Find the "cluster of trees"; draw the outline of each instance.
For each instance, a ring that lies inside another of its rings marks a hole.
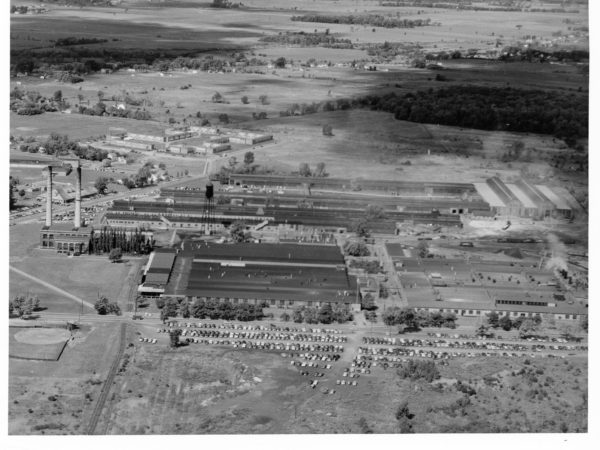
[[[403,94],[389,93],[381,96],[371,95],[354,101],[350,104],[394,113],[396,119],[422,123],[430,123],[488,130],[498,130],[547,134],[564,140],[569,145],[575,145],[578,138],[586,138],[588,133],[588,117],[587,96],[583,95],[565,94],[555,91],[525,90],[521,89],[475,86],[450,86],[442,89]]]
[[[62,98],[62,93],[59,98],[54,97],[50,98],[42,96],[38,91],[25,91],[16,87],[10,92],[10,110],[20,115],[35,115],[42,114],[45,112],[54,112],[63,109],[66,105]]]
[[[494,329],[500,328],[506,331],[509,331],[513,329],[517,329],[521,335],[526,335],[535,334],[539,329],[542,319],[540,315],[536,315],[532,318],[517,317],[512,319],[507,315],[500,315],[494,311],[493,311],[487,315],[487,324]]]
[[[353,316],[346,305],[334,303],[333,306],[329,303],[325,303],[320,308],[303,306],[295,308],[292,315],[292,320],[296,323],[300,323],[304,322],[310,324],[315,324],[319,323],[326,324],[330,324],[334,322],[343,323],[353,320]]]
[[[435,363],[432,361],[424,361],[413,359],[409,359],[408,362],[402,364],[397,370],[398,376],[403,379],[418,380],[424,379],[425,381],[430,382],[440,378],[440,374]]]
[[[312,33],[308,32],[290,32],[280,33],[276,35],[271,35],[260,38],[260,41],[271,43],[275,43],[283,45],[288,45],[304,47],[323,47],[343,49],[351,49],[355,47],[350,39],[346,39],[338,38],[331,34],[330,34],[328,30],[324,32],[316,32]]]
[[[300,176],[307,177],[324,177],[328,175],[325,171],[325,163],[321,162],[316,164],[314,171],[312,171],[308,163],[300,163],[298,172]]]
[[[82,45],[102,43],[108,42],[108,39],[96,38],[89,38],[81,37],[79,38],[70,36],[72,37],[59,38],[54,41],[54,45],[58,47],[63,46]]]
[[[346,254],[350,256],[359,257],[369,256],[370,252],[366,244],[362,242],[352,241],[347,241],[344,245],[343,249]]]
[[[109,151],[97,148],[91,146],[85,147],[77,145],[73,150],[73,154],[80,158],[89,160],[94,161],[105,161],[108,157]]]
[[[116,302],[110,302],[107,297],[103,296],[95,302],[94,307],[99,315],[106,315],[110,314],[121,315],[121,309]]]
[[[374,260],[351,260],[349,264],[350,268],[353,268],[365,270],[368,274],[382,273],[383,269],[380,265],[378,261]]]
[[[351,15],[333,15],[311,14],[300,16],[292,16],[291,21],[343,24],[371,26],[389,28],[412,28],[416,27],[427,26],[431,24],[431,19],[404,19],[376,14]]]
[[[131,231],[121,228],[103,227],[101,230],[93,231],[89,243],[88,254],[98,254],[107,253],[116,248],[121,249],[123,253],[130,254],[147,254],[152,251],[154,244],[154,240],[147,236],[143,229],[136,228],[135,230]]]
[[[233,9],[237,9],[243,6],[243,3],[239,2],[240,3],[235,3],[229,0],[213,0],[211,4],[210,3],[210,7],[214,8]]]
[[[403,401],[398,407],[396,411],[395,416],[398,422],[399,432],[403,434],[414,433],[412,420],[413,420],[416,414],[411,413],[409,409],[407,401]]]
[[[231,224],[229,230],[230,236],[233,241],[239,243],[245,242],[252,237],[250,233],[246,231],[246,224],[241,221],[236,221]]]
[[[22,5],[24,6],[18,5],[20,6],[15,5],[11,5],[10,9],[10,13],[13,14],[17,13],[21,14],[25,14],[28,12],[29,8],[30,7]]]
[[[439,327],[456,328],[456,314],[449,312],[442,313],[438,312],[416,311],[413,309],[396,307],[391,307],[382,313],[382,318],[386,326],[402,325],[405,330],[417,330],[423,327]]]
[[[503,49],[499,58],[500,60],[513,62],[514,61],[541,62],[557,61],[562,62],[589,62],[589,51],[583,50],[562,50],[550,51],[537,49],[529,47],[514,46],[510,46]]]
[[[9,301],[9,317],[15,316],[21,318],[30,316],[33,312],[41,310],[40,301],[37,296],[33,296],[27,297],[21,295],[17,295],[12,301]]]
[[[369,293],[367,293],[362,297],[361,302],[361,309],[364,310],[369,311],[373,311],[377,309],[377,308],[374,297]]]
[[[79,105],[78,110],[80,114],[96,116],[102,116],[119,117],[140,120],[150,120],[153,118],[148,110],[136,108],[136,109],[125,107],[126,108],[121,108],[111,105],[107,106],[104,102],[101,101],[92,107],[88,107],[83,105]]]
[[[270,169],[263,168],[258,164],[254,164],[254,152],[246,152],[244,155],[244,159],[243,164],[240,164],[235,156],[230,157],[227,165],[223,165],[219,170],[218,174],[213,175],[211,179],[222,182],[226,182],[231,174],[237,174],[242,173],[246,174],[253,173],[269,173]]]
[[[267,95],[265,94],[261,94],[258,98],[258,102],[262,105],[266,105],[270,104],[270,102]],[[241,100],[243,104],[249,104],[249,100],[248,96],[245,95],[241,97]]]
[[[161,320],[165,320],[171,317],[175,317],[180,316],[184,318],[192,317],[202,319],[209,318],[213,320],[217,319],[246,321],[261,320],[264,316],[263,309],[263,305],[239,304],[235,304],[227,302],[221,302],[214,300],[206,300],[198,299],[190,304],[186,298],[180,301],[173,299],[166,300],[158,298],[157,305],[161,310]]]
[[[11,211],[15,208],[16,204],[16,200],[14,196],[14,193],[15,187],[18,183],[17,179],[12,177],[13,176],[9,176],[9,210]]]
[[[42,144],[47,154],[59,156],[68,154],[78,152],[80,148],[77,142],[72,140],[66,135],[62,135],[58,133],[52,132],[46,141]]]
[[[422,0],[402,1],[399,0],[395,1],[388,1],[381,3],[381,6],[392,7],[417,7],[443,9],[453,9],[479,11],[493,11],[516,12],[524,10],[518,6],[513,6],[513,2],[509,1],[499,2],[494,2],[493,6],[482,6],[481,4],[473,5],[471,1],[459,0],[439,2],[434,1]]]
[[[253,119],[256,120],[263,120],[268,118],[267,113],[267,112],[262,111],[260,112],[253,112],[252,115]]]

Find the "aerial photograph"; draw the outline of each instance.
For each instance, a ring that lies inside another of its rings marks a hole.
[[[73,436],[192,435],[361,435],[458,434],[558,436],[567,444],[594,431],[588,415],[589,26],[589,0],[10,0],[6,6],[9,108],[4,125],[9,138],[8,303],[6,418],[9,437]]]

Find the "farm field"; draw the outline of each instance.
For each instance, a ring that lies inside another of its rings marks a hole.
[[[147,5],[142,2],[128,2],[128,9],[85,8],[85,19],[81,21],[80,9],[54,8],[42,17],[12,17],[12,48],[28,48],[43,45],[50,39],[65,36],[64,32],[50,33],[39,21],[54,21],[56,30],[67,29],[64,23],[69,23],[69,29],[90,35],[110,31],[110,35],[121,40],[111,42],[115,47],[174,48],[200,50],[256,44],[260,35],[288,31],[323,31],[327,28],[355,42],[372,42],[397,41],[400,32],[404,42],[417,42],[431,48],[444,49],[495,48],[496,38],[511,42],[528,34],[549,38],[558,31],[568,35],[568,25],[563,22],[561,14],[538,12],[483,12],[428,8],[399,8],[379,7],[375,1],[358,3],[349,1],[338,2],[299,2],[292,11],[290,6],[279,9],[270,2],[244,2],[249,9],[215,9],[198,6],[176,7]],[[433,26],[399,29],[375,28],[367,26],[290,21],[292,16],[309,12],[330,13],[398,13],[403,18],[431,19]],[[587,6],[578,4],[579,13],[567,15],[575,22],[586,22]],[[161,15],[160,27],[156,22],[157,9]],[[74,18],[78,18],[78,25],[71,24]],[[28,35],[40,41],[26,40]],[[588,44],[582,40],[581,46]]]

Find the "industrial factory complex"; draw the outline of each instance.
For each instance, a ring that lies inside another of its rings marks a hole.
[[[483,183],[396,182],[379,180],[350,180],[331,178],[315,178],[262,175],[231,175],[227,184],[217,186],[215,206],[210,226],[214,231],[224,229],[237,220],[245,221],[252,227],[281,232],[290,229],[296,230],[316,227],[329,232],[346,232],[355,221],[364,220],[373,233],[397,235],[403,224],[426,224],[445,228],[462,227],[461,217],[519,217],[537,219],[547,217],[572,218],[578,205],[568,192],[543,185],[533,185],[521,180],[507,185],[497,178],[492,178]],[[116,201],[106,214],[106,223],[112,226],[159,228],[201,229],[207,224],[202,219],[204,198],[202,189],[184,189],[162,189],[159,198],[154,201]],[[378,208],[379,213],[371,217],[364,215],[369,206]]]
[[[273,135],[254,133],[240,130],[203,126],[188,126],[184,127],[167,129],[161,133],[151,134],[133,133],[121,128],[110,128],[105,140],[101,142],[95,142],[91,144],[108,150],[117,150],[127,151],[131,150],[164,152],[181,155],[203,155],[224,152],[229,150],[242,148],[273,140]]]
[[[340,247],[360,223],[374,236],[394,238],[408,224],[435,233],[460,232],[465,218],[492,220],[517,217],[538,220],[548,217],[571,220],[577,211],[577,204],[566,191],[520,180],[507,184],[495,176],[484,183],[457,183],[361,180],[289,176],[235,174],[226,179],[198,188],[165,188],[152,200],[115,200],[104,214],[101,225],[122,230],[171,231],[180,235],[179,244],[154,250],[143,271],[138,289],[139,295],[194,300],[198,299],[280,308],[319,307],[325,304],[360,312],[362,295],[369,292],[377,298],[380,293],[357,281],[366,274],[352,270]],[[565,281],[558,279],[554,270],[543,265],[480,259],[478,255],[438,259],[418,256],[415,249],[399,243],[387,243],[384,258],[389,258],[403,287],[405,300],[411,308],[433,312],[452,313],[466,317],[483,317],[492,311],[511,317],[542,317],[572,321],[587,315],[587,306],[563,289]],[[74,168],[77,178],[75,193],[75,215],[73,224],[52,224],[52,196],[47,194],[46,221],[40,232],[40,247],[61,253],[80,254],[86,252],[94,231],[81,222],[81,168],[78,160],[48,163],[44,170],[47,176],[46,193],[53,192],[53,174],[63,171],[67,176]],[[224,238],[235,223],[242,224],[246,242],[228,244]],[[302,240],[305,235],[313,236],[311,241]],[[467,244],[461,251],[474,250]]]

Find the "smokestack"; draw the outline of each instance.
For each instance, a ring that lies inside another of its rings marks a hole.
[[[47,187],[46,219],[45,223],[46,227],[50,227],[52,224],[52,192],[53,188],[52,181],[52,166],[47,167],[48,172]]]
[[[75,204],[74,227],[77,229],[81,227],[81,168],[78,163],[76,170],[76,175],[77,179],[76,181]]]

